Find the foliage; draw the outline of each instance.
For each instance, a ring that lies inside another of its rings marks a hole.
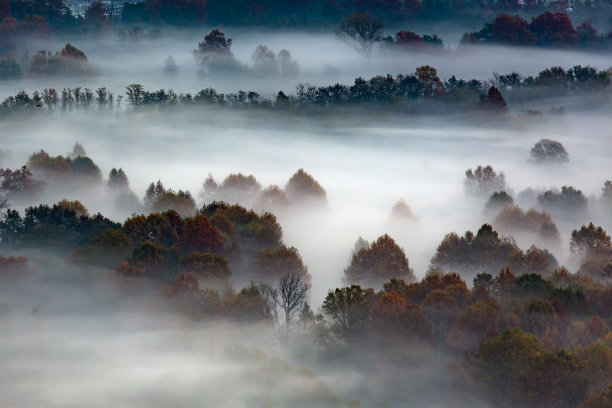
[[[569,160],[568,154],[564,147],[560,142],[548,139],[542,139],[534,145],[530,152],[531,160],[536,163],[561,163],[568,162]]]
[[[464,184],[466,191],[471,194],[481,196],[488,196],[496,191],[505,191],[507,188],[505,180],[505,176],[503,172],[497,173],[491,165],[483,166],[479,165],[475,170],[469,169],[466,172],[466,177]]]
[[[350,265],[344,271],[344,280],[348,283],[361,283],[369,285],[377,285],[390,278],[396,278],[405,280],[409,282],[413,281],[415,278],[412,270],[409,266],[408,261],[404,252],[389,235],[386,234],[380,237],[367,248],[363,248],[353,254]]]

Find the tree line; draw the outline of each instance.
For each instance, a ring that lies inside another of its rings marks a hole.
[[[378,107],[384,110],[399,109],[404,112],[417,112],[420,105],[430,114],[447,111],[442,106],[457,110],[474,109],[503,114],[508,111],[506,100],[513,102],[520,102],[549,97],[550,95],[561,96],[592,92],[601,92],[609,89],[611,75],[609,71],[599,71],[592,67],[576,66],[566,71],[561,67],[554,67],[541,71],[538,75],[525,77],[515,72],[504,75],[494,74],[493,80],[487,81],[458,79],[454,76],[443,82],[438,77],[436,69],[430,66],[421,66],[412,74],[376,76],[366,80],[360,77],[350,86],[339,84],[327,86],[316,86],[306,83],[297,84],[295,94],[287,95],[281,90],[272,98],[266,98],[254,91],[223,94],[210,87],[195,93],[176,93],[172,90],[147,91],[140,83],[127,86],[125,98],[121,95],[116,96],[103,87],[93,91],[87,88],[64,88],[60,92],[52,87],[30,93],[23,91],[4,99],[0,106],[0,115],[5,116],[14,113],[27,113],[38,110],[52,112],[89,112],[119,110],[124,107],[134,110],[149,106],[164,108],[210,105],[237,108],[263,108],[286,112],[304,110],[313,112],[335,108],[357,106]],[[439,102],[440,106],[434,108],[426,102]]]

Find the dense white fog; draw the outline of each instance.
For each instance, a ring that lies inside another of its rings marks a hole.
[[[518,118],[499,128],[464,125],[457,119],[432,119],[354,127],[344,119],[331,122],[310,122],[302,119],[280,123],[243,117],[238,112],[147,114],[110,116],[71,116],[45,119],[28,123],[10,121],[2,125],[7,134],[22,135],[8,144],[5,165],[16,167],[26,162],[30,154],[42,148],[53,155],[66,154],[76,141],[82,144],[105,175],[115,166],[126,171],[133,189],[141,198],[148,183],[160,179],[168,188],[189,190],[196,199],[206,177],[210,172],[219,182],[231,173],[253,174],[264,187],[273,184],[282,187],[297,169],[304,168],[327,190],[329,204],[325,210],[295,210],[278,214],[286,243],[298,248],[313,277],[313,299],[317,304],[330,288],[340,285],[343,270],[347,265],[354,241],[360,236],[372,241],[387,231],[404,248],[417,276],[423,276],[439,242],[449,232],[476,231],[485,219],[481,216],[484,202],[465,195],[463,184],[466,169],[489,164],[505,174],[516,201],[518,192],[530,187],[537,190],[570,185],[580,189],[588,196],[599,197],[603,183],[609,177],[612,148],[606,141],[609,137],[610,118],[602,114],[572,114],[533,121]],[[570,162],[564,165],[540,166],[528,162],[531,146],[543,137],[561,141],[570,155]],[[81,200],[91,212],[114,213],[108,202],[87,192],[64,198],[65,192],[50,192],[47,200],[49,204],[65,198]],[[567,262],[570,231],[591,220],[592,212],[583,219],[568,222],[556,218],[563,244],[561,248],[551,248],[562,264]],[[417,219],[390,223],[390,209],[401,197],[405,200]],[[597,216],[597,222],[606,228],[610,227],[608,218]],[[533,244],[515,237],[524,249]],[[534,206],[534,202],[520,203],[525,210]],[[586,136],[585,121],[590,124]]]
[[[122,41],[113,35],[103,40],[84,37],[76,41],[72,36],[29,45],[31,55],[39,49],[58,51],[69,41],[85,53],[96,72],[95,78],[28,79],[0,83],[0,95],[12,94],[23,89],[28,91],[50,87],[106,87],[117,94],[123,94],[127,85],[140,82],[147,89],[173,89],[177,92],[195,92],[211,86],[221,92],[227,93],[242,90],[254,90],[267,97],[280,90],[293,94],[297,83],[308,82],[317,85],[330,85],[338,82],[349,85],[359,76],[366,78],[389,73],[393,75],[413,73],[418,66],[429,65],[436,67],[441,80],[446,80],[454,74],[457,78],[487,80],[495,73],[506,74],[515,71],[524,76],[535,75],[543,69],[558,65],[567,69],[575,65],[589,65],[603,70],[611,65],[608,55],[576,50],[559,50],[523,47],[498,47],[494,46],[466,47],[457,46],[462,33],[457,32],[442,37],[446,48],[431,52],[390,52],[381,48],[369,62],[332,33],[270,32],[269,31],[222,28],[228,38],[233,38],[232,50],[238,61],[245,65],[252,65],[252,55],[258,44],[266,45],[275,52],[287,49],[298,63],[299,72],[296,76],[286,77],[227,76],[205,77],[198,76],[198,67],[192,52],[211,28],[177,33],[163,31],[160,39],[132,41]],[[164,62],[168,56],[173,56],[178,67],[178,75],[169,77],[163,74]]]

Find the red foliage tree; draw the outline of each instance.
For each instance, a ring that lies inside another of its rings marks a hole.
[[[394,45],[401,47],[418,47],[423,45],[423,41],[421,37],[415,33],[410,31],[405,30],[401,30],[395,34],[395,40]]]
[[[537,39],[529,29],[527,21],[518,16],[511,16],[504,13],[499,13],[491,24],[490,28],[491,41],[498,43],[514,45],[536,45]]]
[[[182,233],[179,238],[179,245],[186,251],[190,252],[197,251],[201,252],[222,253],[224,248],[221,234],[218,229],[209,222],[208,218],[202,215],[197,215],[196,217],[185,220]]]
[[[531,23],[528,28],[537,37],[539,45],[557,47],[570,46],[576,43],[579,38],[578,32],[574,28],[572,23],[567,14],[558,12],[552,13],[548,11],[538,16],[533,18]]]

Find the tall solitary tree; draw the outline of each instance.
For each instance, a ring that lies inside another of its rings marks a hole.
[[[375,46],[381,39],[384,23],[378,18],[372,16],[369,12],[361,13],[354,12],[336,28],[335,32],[337,36],[354,49],[363,54],[366,58],[370,58]]]

